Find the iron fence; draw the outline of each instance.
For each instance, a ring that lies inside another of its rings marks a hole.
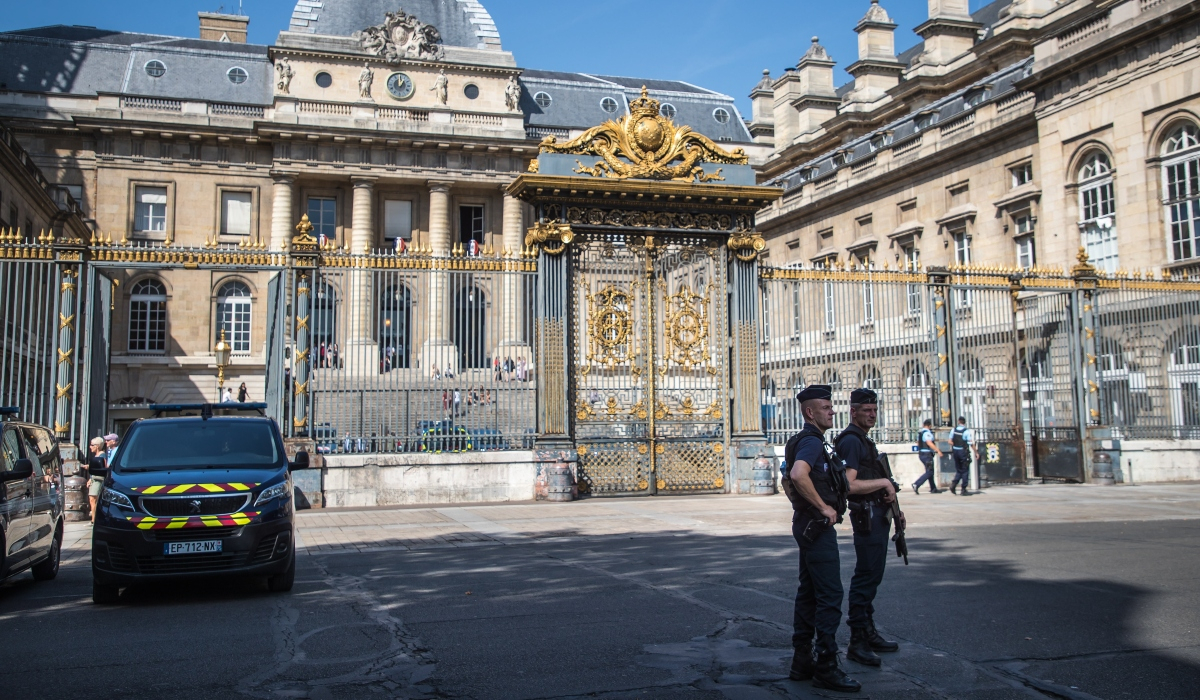
[[[308,310],[311,356],[312,435],[324,452],[453,452],[531,448],[536,424],[536,386],[538,371],[533,334],[536,276],[534,262],[528,258],[487,254],[476,256],[460,254],[447,258],[380,252],[369,255],[324,255],[315,276]]]
[[[60,327],[60,317],[73,325],[79,314],[78,303],[69,308],[61,308],[59,271],[52,256],[40,257],[40,247],[29,244],[14,231],[0,230],[0,257],[10,259],[0,259],[0,342],[0,406],[19,407],[21,419],[49,426],[55,425],[57,332]],[[73,395],[78,381],[73,375],[57,389]]]

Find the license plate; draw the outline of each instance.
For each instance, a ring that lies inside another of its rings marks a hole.
[[[222,551],[222,541],[218,540],[214,541],[198,541],[170,542],[164,544],[164,555],[207,553],[218,553]]]

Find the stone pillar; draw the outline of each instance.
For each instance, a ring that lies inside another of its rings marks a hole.
[[[457,374],[460,363],[460,353],[451,340],[450,325],[451,305],[450,276],[446,262],[452,251],[450,192],[451,182],[429,181],[429,243],[434,259],[431,273],[428,279],[428,290],[424,316],[427,338],[421,352],[421,372],[429,377],[435,365],[443,372],[449,369]]]
[[[273,188],[271,230],[271,251],[285,251],[289,249],[292,236],[294,223],[292,219],[293,211],[293,189],[295,178],[289,174],[271,173],[274,181]]]
[[[734,493],[753,493],[756,459],[770,452],[765,440],[762,416],[762,377],[759,349],[761,315],[760,304],[759,268],[757,257],[740,256],[727,248],[728,260],[730,299],[729,333],[732,341],[731,361],[732,393],[731,438],[730,443],[731,453],[725,478],[727,492]]]
[[[503,296],[502,333],[500,347],[493,355],[503,358],[510,357],[515,361],[522,356],[528,361],[532,359],[530,342],[523,334],[524,319],[528,311],[526,304],[525,276],[514,270],[508,270],[503,274],[502,281]],[[523,225],[523,202],[506,194],[503,198],[503,225],[502,248],[508,252],[511,260],[523,248],[525,231]]]
[[[352,268],[348,270],[347,299],[348,321],[346,346],[343,352],[346,368],[351,374],[367,374],[377,370],[379,350],[372,334],[372,311],[373,305],[370,269]],[[349,244],[351,253],[357,255],[369,254],[375,239],[373,221],[373,190],[376,179],[368,177],[356,177],[352,179],[353,189],[351,230]]]

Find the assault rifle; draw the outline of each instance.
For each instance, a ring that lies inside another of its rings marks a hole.
[[[888,456],[881,453],[878,458],[888,479],[892,482],[896,495],[890,505],[892,517],[896,529],[892,539],[896,547],[896,555],[903,558],[904,564],[908,566],[908,550],[905,535],[905,522],[899,507],[898,498],[901,489],[894,479]]]

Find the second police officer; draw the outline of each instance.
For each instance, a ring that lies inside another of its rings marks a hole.
[[[803,430],[786,444],[781,483],[793,507],[792,533],[799,548],[799,584],[794,607],[793,657],[789,677],[794,680],[811,679],[814,687],[847,692],[859,691],[861,684],[846,675],[838,665],[838,648],[834,637],[841,621],[843,590],[840,578],[840,562],[835,524],[841,521],[846,508],[849,485],[842,460],[825,440],[824,435],[833,425],[832,389],[826,385],[811,385],[797,395],[804,421]]]
[[[850,403],[850,425],[835,439],[836,453],[844,459],[849,486],[849,506],[856,557],[856,565],[848,597],[848,624],[852,632],[846,658],[869,666],[881,666],[881,661],[875,652],[895,652],[899,648],[895,642],[884,639],[875,628],[873,601],[882,579],[889,551],[890,507],[896,496],[894,485],[880,461],[877,447],[868,434],[877,422],[878,398],[874,390],[863,388],[852,391]]]

